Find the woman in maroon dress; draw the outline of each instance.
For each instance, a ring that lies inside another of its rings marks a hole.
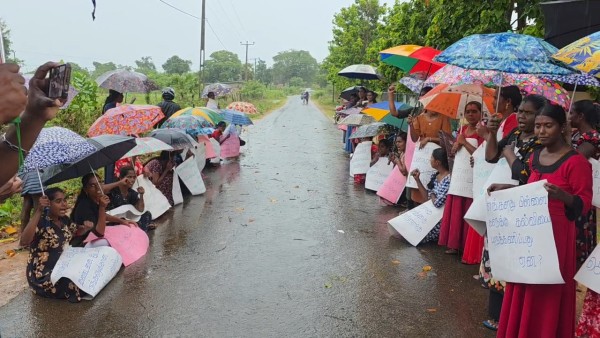
[[[448,194],[441,224],[440,233],[438,244],[447,246],[446,254],[456,254],[460,251],[464,250],[467,237],[467,232],[470,227],[463,218],[472,203],[472,198],[452,195]],[[477,134],[477,125],[480,121],[482,116],[482,109],[481,103],[474,101],[468,103],[465,107],[464,117],[468,124],[460,129],[455,143],[452,148],[452,155],[455,155],[463,146],[471,155],[476,149],[483,142],[483,138]],[[483,237],[479,236],[481,244],[476,255],[478,261],[474,263],[479,263],[483,246]],[[473,145],[466,140],[471,139],[475,141],[475,145]]]
[[[528,183],[547,180],[545,187],[548,192],[550,214],[561,274],[566,283],[549,285],[533,284],[507,283],[502,308],[497,337],[573,337],[575,331],[576,295],[574,276],[576,272],[575,227],[574,221],[579,216],[589,211],[592,197],[592,173],[591,166],[585,157],[573,150],[571,146],[565,139],[567,128],[566,114],[563,108],[557,105],[548,104],[535,120],[535,131],[544,148],[534,150],[530,163],[531,172]],[[491,185],[490,191],[505,188],[507,186]]]

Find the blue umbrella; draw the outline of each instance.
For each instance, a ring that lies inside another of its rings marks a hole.
[[[162,124],[161,128],[171,128],[180,129],[189,135],[195,138],[199,135],[206,135],[210,134],[208,131],[213,125],[205,119],[199,116],[191,115],[182,115],[170,118]]]
[[[249,125],[253,124],[251,120],[244,113],[237,111],[228,109],[224,109],[220,111],[222,116],[223,116],[224,120],[231,123],[231,124],[238,125]]]
[[[76,133],[68,129],[60,127],[52,127],[42,129],[28,156],[26,158],[23,167],[23,171],[32,171],[60,164],[73,162],[94,152],[97,149],[85,139]]]
[[[511,73],[534,74],[569,75],[575,72],[563,64],[550,57],[557,52],[557,48],[538,38],[527,35],[513,33],[509,33],[477,34],[466,37],[453,44],[436,57],[435,61],[453,65],[468,69],[493,70]]]

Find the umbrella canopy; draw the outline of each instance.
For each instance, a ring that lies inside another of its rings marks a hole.
[[[434,61],[433,58],[442,52],[438,50],[430,47],[424,47],[416,45],[401,45],[387,49],[380,52],[380,58],[383,63],[397,67],[410,74],[425,74],[425,77],[436,72],[445,65],[441,63]]]
[[[346,117],[337,124],[346,125],[352,125],[356,126],[369,124],[375,122],[375,119],[371,116],[363,114],[354,114]]]
[[[97,119],[92,125],[88,131],[88,136],[97,136],[106,134],[123,135],[131,135],[144,133],[152,129],[160,120],[165,117],[160,107],[148,105],[123,105],[110,109]]]
[[[547,1],[539,3],[544,15],[545,40],[558,48],[562,48],[568,44],[594,32],[600,30],[600,16],[596,14],[600,12],[600,2],[596,1],[568,0],[560,1]]]
[[[223,120],[222,116],[217,112],[211,109],[204,107],[188,107],[178,111],[170,117],[173,118],[185,115],[191,115],[201,117],[210,123],[214,125]]]
[[[223,96],[229,94],[233,91],[232,87],[226,84],[218,83],[214,83],[208,85],[204,87],[202,94],[202,98],[207,98],[209,92],[213,92],[214,93],[216,97]]]
[[[146,93],[153,90],[158,90],[159,88],[155,83],[149,80],[147,76],[141,73],[130,71],[123,69],[112,70],[99,76],[96,81],[99,86],[103,88],[110,89],[123,93],[127,92],[142,93]]]
[[[64,181],[73,178],[80,177],[97,169],[113,163],[120,159],[125,154],[136,146],[135,138],[127,136],[115,135],[102,135],[86,140],[95,148],[94,152],[74,162],[61,165],[53,166],[47,169],[44,174],[44,183],[48,185]]]
[[[189,135],[195,138],[199,135],[206,135],[210,134],[209,130],[213,125],[200,116],[190,115],[183,115],[176,117],[172,117],[167,120],[162,124],[161,128],[171,128],[180,129]]]
[[[412,76],[403,76],[399,81],[399,83],[405,86],[410,89],[413,93],[419,94],[424,85],[425,81]]]
[[[149,136],[162,141],[166,143],[176,150],[179,150],[192,147],[194,143],[193,139],[183,131],[179,129],[155,129]]]
[[[553,58],[562,62],[576,69],[600,78],[600,32],[596,32],[572,43],[561,49],[553,55]]]
[[[359,64],[355,64],[357,65],[352,65],[345,68],[338,73],[338,75],[352,79],[372,80],[376,80],[380,79],[380,78],[375,67],[369,65]]]
[[[31,171],[56,165],[73,162],[94,152],[97,149],[85,139],[74,132],[68,129],[60,127],[51,127],[42,129],[28,155],[25,160],[23,167],[24,171]]]
[[[359,138],[372,137],[378,134],[386,125],[385,123],[381,122],[374,122],[376,123],[366,124],[368,125],[363,125],[357,128],[357,130],[353,132],[350,138]]]
[[[472,101],[483,102],[482,107],[483,113],[487,116],[492,116],[495,110],[494,106],[495,90],[479,85],[474,84],[456,85],[440,84],[419,99],[425,109],[437,112],[452,118],[462,118],[467,103]]]
[[[376,120],[396,127],[406,132],[408,128],[408,125],[405,119],[400,119],[396,117],[392,116],[389,110],[389,102],[384,100],[383,102],[379,102],[368,107],[364,108],[362,112],[373,117]],[[396,109],[407,109],[412,107],[402,102],[395,102]]]
[[[541,74],[568,75],[575,72],[550,57],[556,53],[557,49],[541,39],[527,35],[510,33],[477,34],[466,37],[453,44],[436,57],[436,61],[454,65],[468,69],[495,70],[503,72],[527,74]]]
[[[253,124],[252,120],[242,112],[237,111],[228,109],[223,109],[221,113],[225,121],[235,125],[249,125]]]
[[[248,114],[254,114],[258,113],[258,111],[254,105],[250,103],[246,102],[232,102],[232,103],[228,105],[226,109],[229,109],[234,110]]]
[[[347,88],[340,93],[340,97],[348,101],[350,101],[352,93],[353,94],[358,94],[359,89],[360,91],[361,86],[353,86]]]
[[[144,155],[150,153],[158,152],[166,150],[168,151],[173,149],[171,146],[163,142],[158,139],[151,137],[146,137],[142,138],[135,138],[136,146],[126,153],[122,158],[128,158],[136,156]]]
[[[550,101],[561,106],[566,110],[570,109],[570,105],[571,101],[568,93],[565,89],[558,84],[552,81],[533,77],[519,84],[519,86],[522,92],[528,95],[531,94],[536,94],[541,95],[545,97]]]

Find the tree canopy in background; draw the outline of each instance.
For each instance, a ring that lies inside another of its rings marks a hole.
[[[273,58],[273,81],[278,84],[285,84],[289,83],[291,79],[295,78],[300,78],[304,84],[310,84],[314,81],[318,71],[318,62],[308,51],[300,50],[289,50],[280,52],[275,56]],[[297,84],[297,79],[295,81]]]
[[[192,61],[181,59],[179,56],[175,55],[166,60],[166,61],[162,66],[163,70],[168,74],[182,74],[191,72],[191,67]]]
[[[241,80],[243,67],[238,55],[232,52],[224,50],[220,50],[212,53],[207,61],[205,61],[204,72],[204,81],[208,83],[221,82],[232,82]]]

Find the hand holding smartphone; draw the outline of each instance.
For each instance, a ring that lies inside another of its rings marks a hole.
[[[67,63],[51,69],[49,77],[48,94],[48,98],[54,99],[67,100],[70,83],[71,75],[71,65]]]

